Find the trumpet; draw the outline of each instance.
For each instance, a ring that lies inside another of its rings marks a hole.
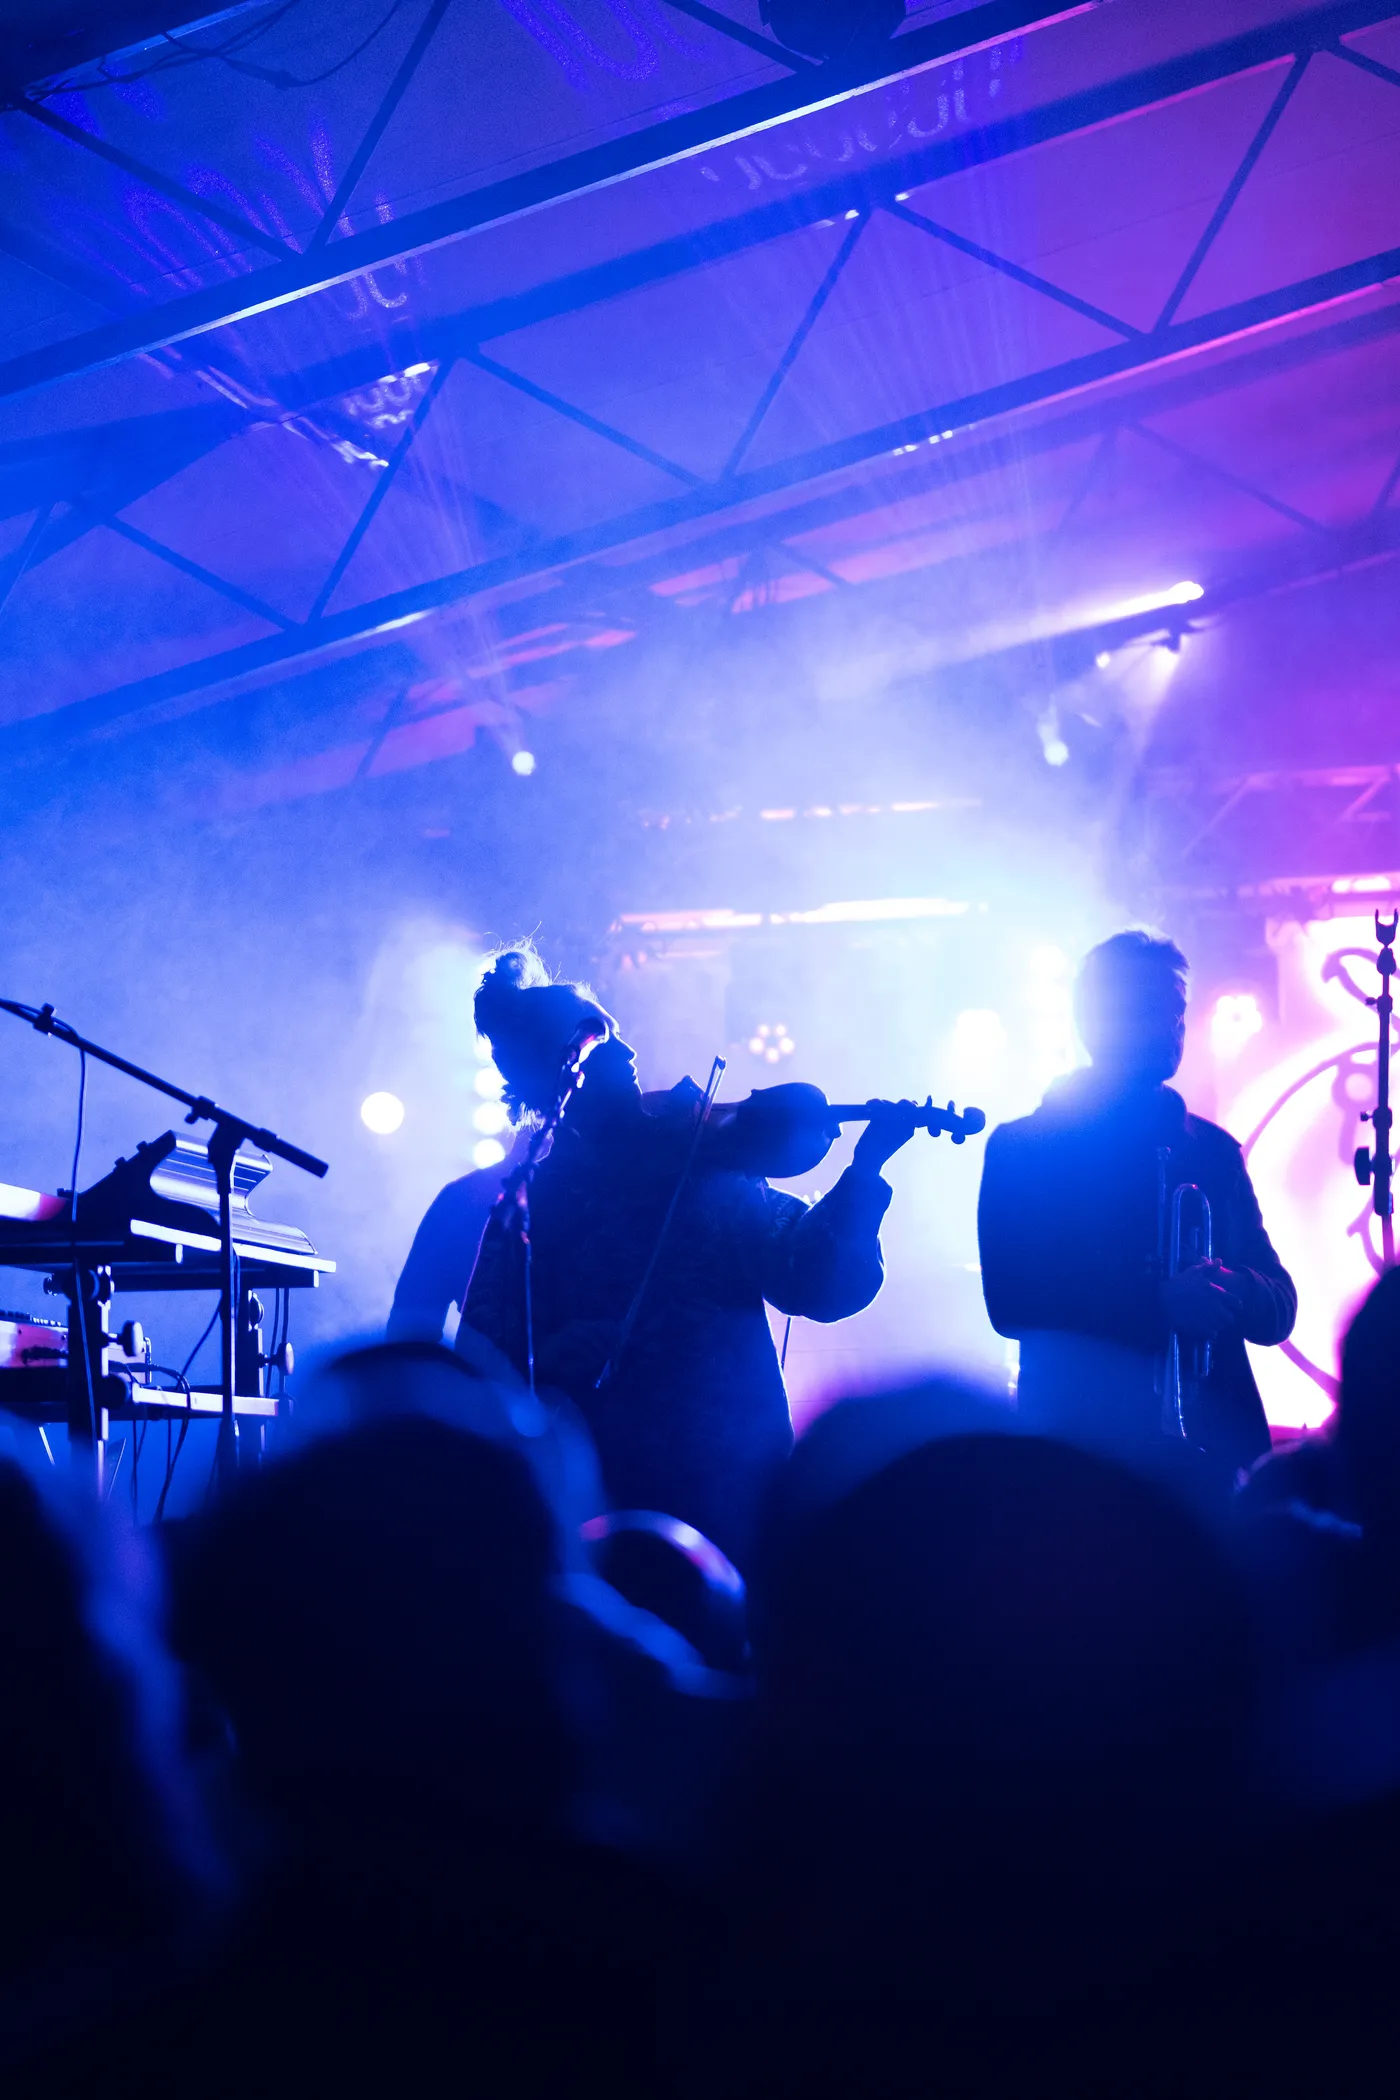
[[[1213,1233],[1211,1203],[1204,1191],[1195,1182],[1178,1185],[1168,1197],[1167,1182],[1169,1151],[1162,1147],[1158,1152],[1158,1210],[1159,1272],[1166,1278],[1176,1277],[1182,1270],[1213,1258]],[[1168,1335],[1165,1349],[1158,1363],[1158,1391],[1161,1407],[1161,1428],[1165,1435],[1186,1440],[1188,1435],[1184,1409],[1185,1384],[1199,1385],[1211,1376],[1212,1350],[1208,1338],[1184,1345],[1175,1330]]]

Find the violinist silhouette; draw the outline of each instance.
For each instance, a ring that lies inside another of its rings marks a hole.
[[[893,1194],[879,1170],[914,1132],[918,1112],[911,1103],[874,1103],[850,1166],[814,1205],[773,1188],[733,1144],[694,1145],[703,1092],[688,1077],[665,1093],[641,1093],[632,1050],[583,986],[550,982],[533,950],[499,954],[478,988],[474,1015],[505,1081],[504,1098],[517,1122],[553,1114],[571,1049],[592,1029],[598,1038],[529,1191],[530,1297],[537,1383],[572,1397],[593,1431],[613,1506],[657,1510],[689,1522],[744,1566],[763,1483],[792,1446],[785,1386],[764,1307],[827,1323],[868,1307],[884,1279],[878,1229]],[[524,1244],[506,1201],[491,1215],[467,1290],[459,1347],[482,1335],[525,1372],[528,1355]]]

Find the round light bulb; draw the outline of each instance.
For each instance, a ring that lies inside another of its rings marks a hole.
[[[405,1117],[404,1103],[395,1095],[386,1091],[376,1091],[366,1097],[360,1107],[361,1119],[366,1128],[376,1135],[387,1136],[396,1133],[402,1125]]]

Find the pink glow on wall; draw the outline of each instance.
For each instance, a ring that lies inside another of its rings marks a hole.
[[[1250,1351],[1270,1422],[1278,1429],[1319,1428],[1332,1413],[1341,1334],[1384,1264],[1369,1191],[1358,1186],[1352,1171],[1352,1154],[1369,1136],[1359,1117],[1375,1100],[1376,1023],[1364,1000],[1378,989],[1373,922],[1368,916],[1271,923],[1267,935],[1279,965],[1279,1019],[1267,1022],[1241,1049],[1228,1029],[1216,1055],[1218,1117],[1244,1145],[1268,1231],[1299,1287],[1299,1314],[1294,1336],[1285,1349]]]

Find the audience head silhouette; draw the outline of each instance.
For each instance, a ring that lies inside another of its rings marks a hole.
[[[797,1930],[815,1929],[808,1951],[840,1973],[930,1975],[942,1966],[954,1996],[992,1989],[1016,1949],[1047,1985],[1086,1961],[1086,1934],[1099,1964],[1112,1955],[1096,1938],[1103,1916],[1148,1929],[1137,1905],[1195,1862],[1223,1827],[1247,1706],[1245,1619],[1228,1568],[1185,1512],[1141,1482],[1087,1455],[1034,1438],[953,1435],[906,1453],[813,1517],[773,1574],[760,1666],[769,1816],[780,1829]]]
[[[424,1416],[377,1419],[318,1442],[248,1480],[207,1520],[183,1557],[176,1590],[179,1644],[229,1716],[251,1791],[289,1847],[338,1858],[352,1826],[360,1859],[397,1857],[403,1874],[518,1842],[522,1831],[557,1823],[568,1769],[552,1681],[549,1586],[556,1562],[552,1523],[524,1459],[507,1447]]]
[[[1389,1269],[1375,1285],[1353,1319],[1343,1344],[1341,1390],[1335,1440],[1360,1488],[1381,1489],[1388,1506],[1400,1517],[1400,1466],[1400,1268]]]
[[[16,2028],[74,2018],[94,1982],[162,1961],[216,1891],[215,1859],[180,1755],[178,1687],[148,1615],[148,1597],[116,1551],[97,1510],[62,1506],[18,1465],[0,1460],[0,1586],[7,1601],[0,1623],[0,1674],[5,1716],[0,1732],[0,1854],[3,1858],[4,1901],[0,1908],[0,2056]]]

